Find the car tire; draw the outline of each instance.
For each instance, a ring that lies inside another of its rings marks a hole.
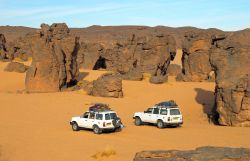
[[[137,127],[138,126],[142,125],[142,120],[138,117],[136,117],[134,123]]]
[[[73,122],[72,125],[72,130],[75,131],[79,131],[79,127],[77,123],[75,122]]]
[[[96,125],[94,125],[93,128],[93,132],[96,134],[101,134],[102,132],[102,130]]]
[[[158,120],[157,123],[157,127],[161,129],[165,127],[164,124],[164,122],[162,120]]]

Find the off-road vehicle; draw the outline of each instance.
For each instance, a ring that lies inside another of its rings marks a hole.
[[[179,108],[177,104],[173,101],[166,101],[168,102],[163,102],[159,103],[154,106],[147,109],[146,111],[142,112],[136,112],[133,117],[134,118],[134,122],[136,126],[139,126],[146,123],[156,124],[158,128],[163,128],[167,126],[179,126],[183,124],[183,118]]]
[[[121,120],[114,111],[109,108],[108,105],[99,103],[94,105],[88,108],[90,109],[84,113],[84,114],[80,116],[72,117],[70,124],[72,126],[72,130],[74,131],[78,131],[81,129],[93,129],[93,132],[96,134],[100,134],[104,131],[118,131],[122,129],[124,127],[121,121]]]

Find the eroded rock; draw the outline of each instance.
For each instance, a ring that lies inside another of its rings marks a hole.
[[[44,24],[41,25],[41,29],[34,34],[30,35],[30,44],[32,51],[32,62],[31,66],[27,72],[25,86],[26,84],[26,90],[30,92],[54,92],[59,91],[72,85],[76,83],[76,78],[78,74],[77,61],[77,55],[79,47],[79,38],[74,36],[70,35],[69,30],[66,24],[62,23],[63,24],[52,24],[51,26]]]
[[[93,81],[93,86],[89,93],[90,95],[104,97],[114,97],[116,98],[123,97],[122,84],[122,79],[120,75],[121,74],[108,73],[99,77],[97,80]]]
[[[184,161],[226,161],[245,161],[250,160],[250,149],[244,148],[239,148],[219,147],[211,147],[207,146],[209,147],[201,147],[197,148],[194,150],[181,151],[177,150],[161,151],[144,151],[137,153],[134,159],[134,161]]]

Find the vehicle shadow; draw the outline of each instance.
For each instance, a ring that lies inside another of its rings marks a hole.
[[[203,106],[203,111],[207,116],[208,122],[213,124],[218,125],[218,114],[216,110],[215,101],[215,96],[213,91],[209,91],[199,88],[195,88],[196,93],[197,93],[195,98],[197,102]]]

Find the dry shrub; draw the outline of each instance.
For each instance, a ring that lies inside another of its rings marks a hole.
[[[113,156],[117,154],[115,150],[112,146],[106,146],[104,150],[100,152],[95,153],[97,154],[92,155],[92,159],[93,158],[97,160],[102,160],[102,158],[106,157],[107,158],[111,156]]]

